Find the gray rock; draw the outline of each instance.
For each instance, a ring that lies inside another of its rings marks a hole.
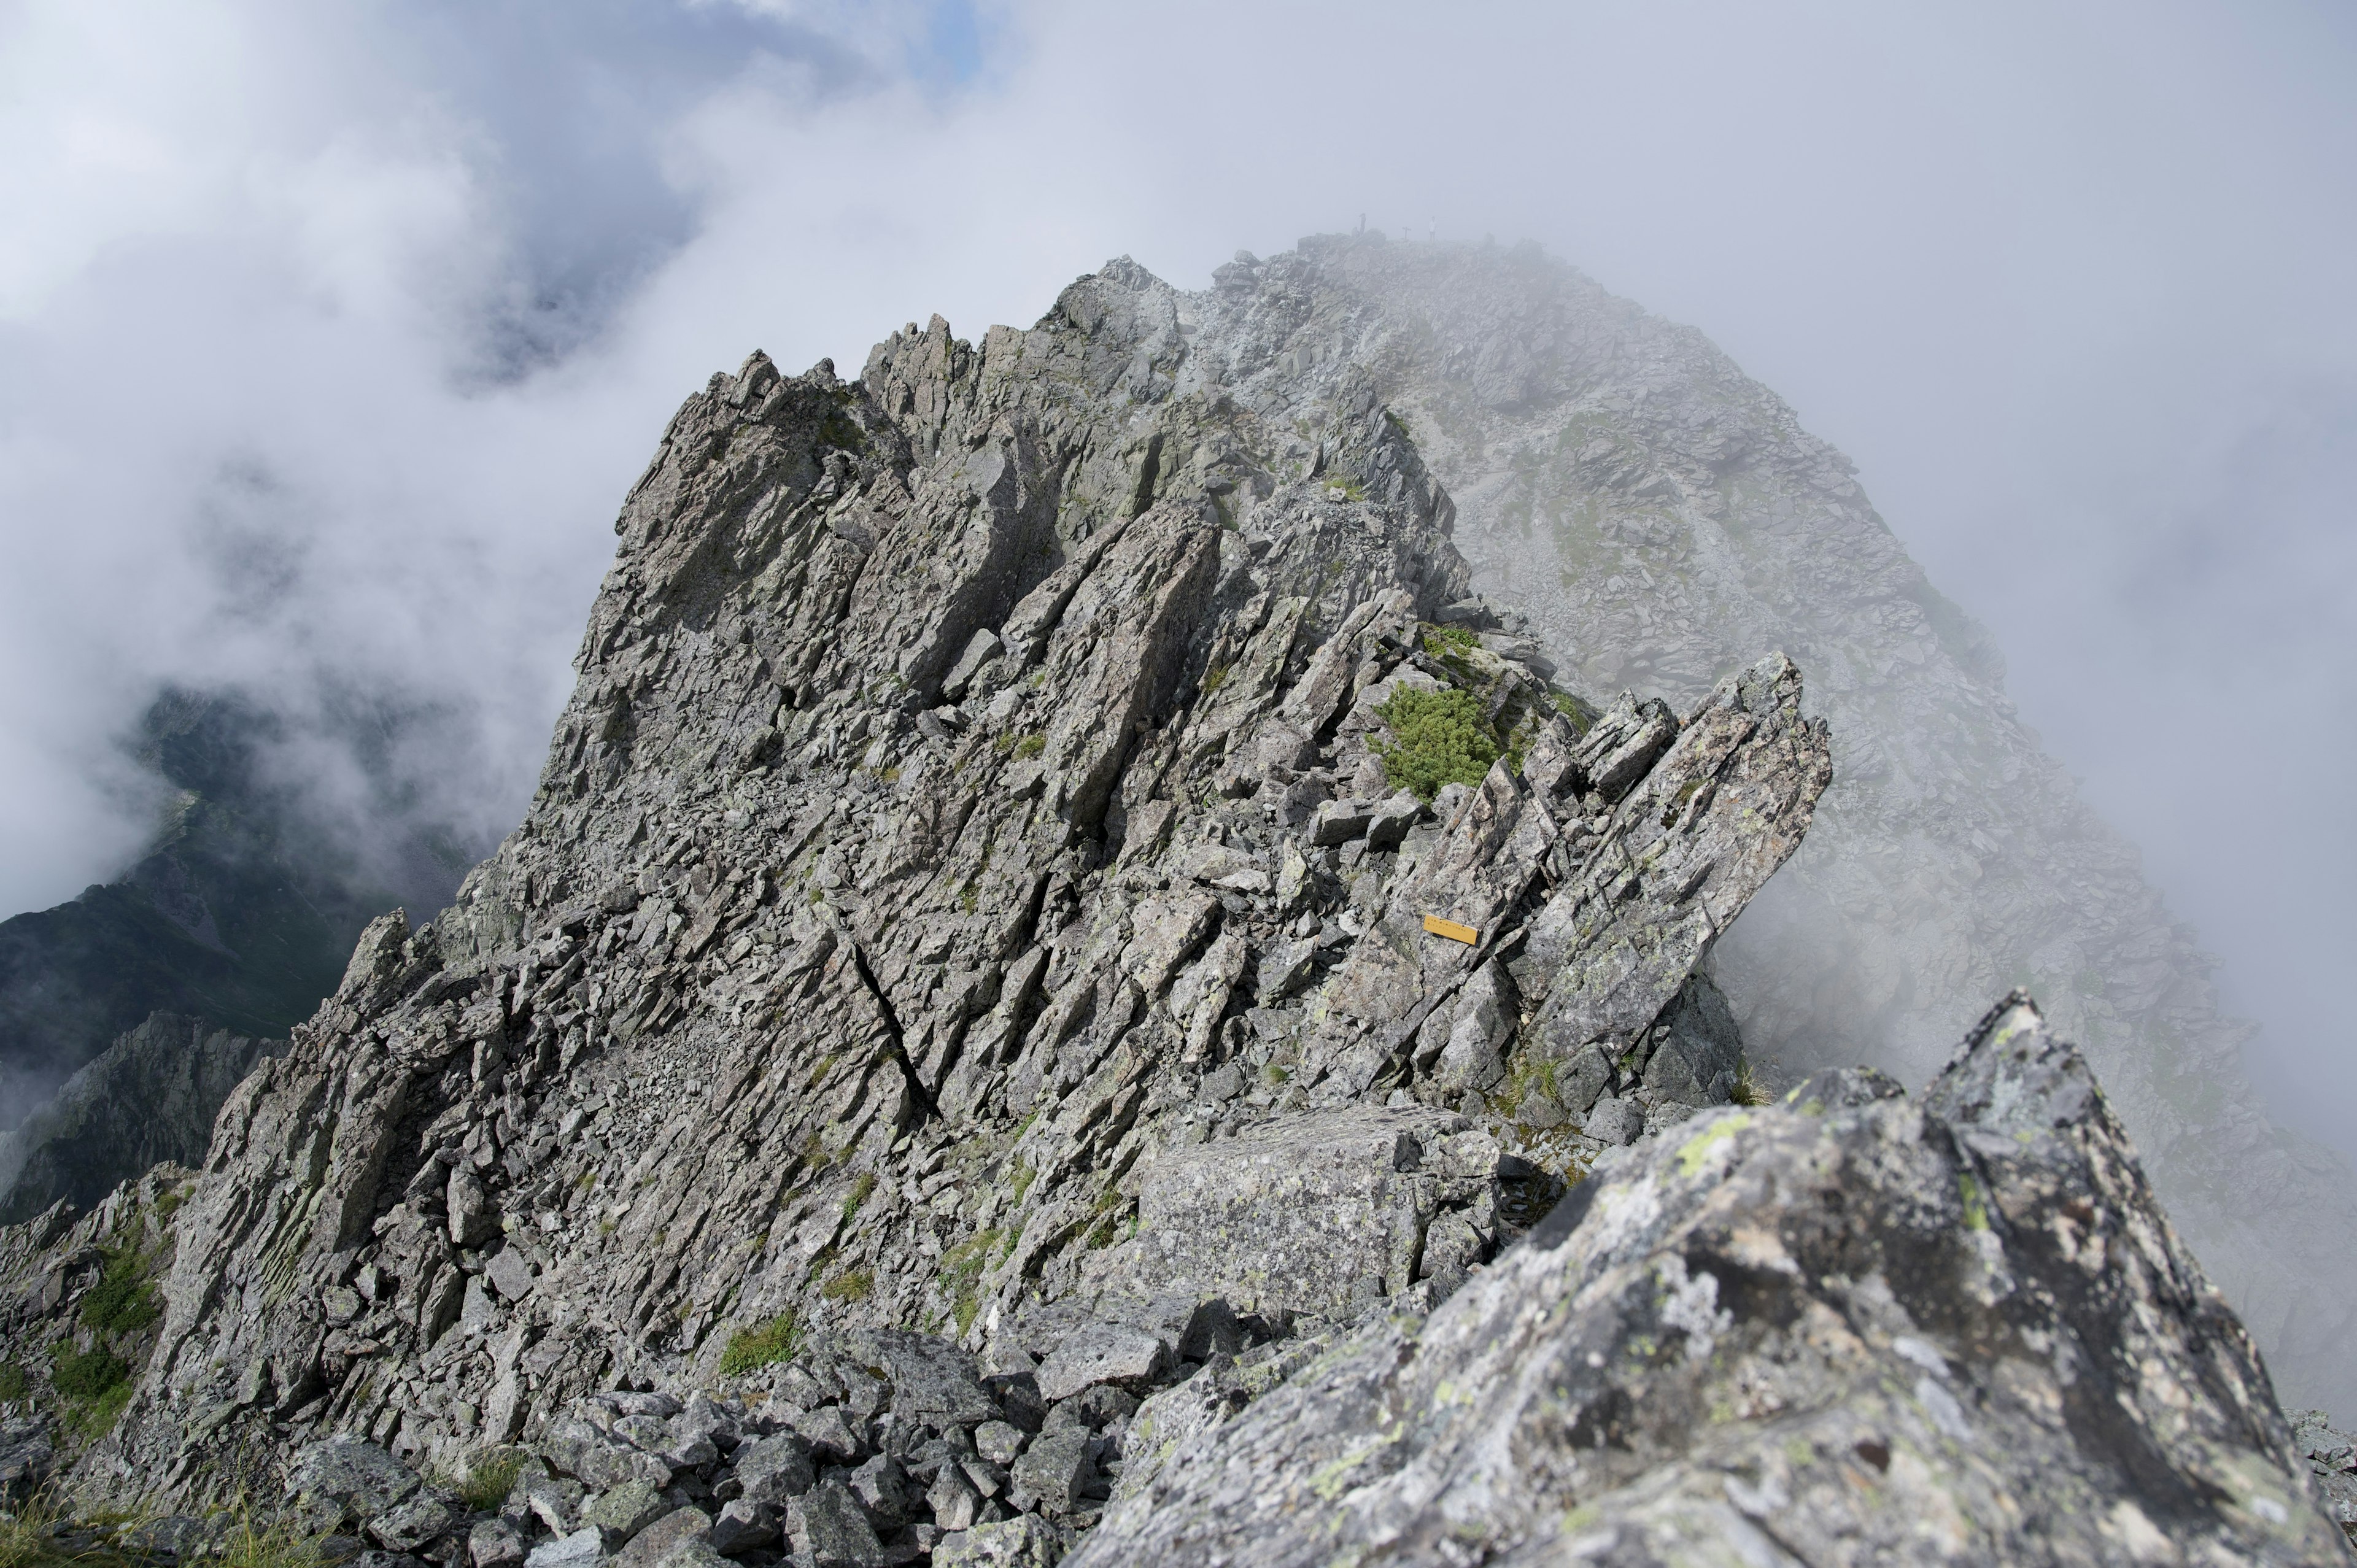
[[[936,1524],[944,1530],[954,1531],[966,1530],[977,1522],[984,1499],[983,1494],[961,1465],[944,1465],[928,1488],[925,1500]]]
[[[12,1418],[0,1427],[0,1500],[21,1502],[38,1491],[49,1478],[54,1470],[56,1455],[46,1426],[38,1421]]]
[[[308,1532],[325,1535],[344,1524],[357,1525],[386,1514],[418,1493],[423,1485],[419,1477],[384,1449],[349,1434],[309,1445],[297,1453],[288,1469],[287,1494]]]
[[[2338,1561],[2343,1547],[2318,1506],[2255,1348],[2157,1208],[2130,1145],[2083,1060],[2018,993],[1991,1013],[1918,1105],[1875,1074],[1851,1071],[1809,1081],[1776,1108],[1710,1112],[1598,1171],[1527,1239],[1418,1326],[1385,1320],[1362,1330],[1318,1372],[1180,1444],[1147,1485],[1125,1496],[1070,1561],[1080,1568],[1129,1562],[1318,1563],[1375,1548],[1405,1560],[1438,1559],[1449,1542],[1517,1541],[1534,1562],[1614,1551],[1631,1560],[1762,1553],[1801,1562],[1914,1556],[1934,1520],[1945,1552],[1962,1561]],[[2018,1345],[2069,1346],[2061,1361],[2016,1353]]]
[[[651,1482],[642,1478],[626,1481],[587,1503],[579,1513],[582,1523],[595,1526],[605,1531],[608,1546],[617,1549],[674,1509]]]
[[[381,1546],[394,1552],[414,1553],[444,1537],[460,1519],[460,1510],[451,1503],[430,1493],[419,1493],[367,1522],[366,1533]]]
[[[521,1299],[532,1290],[535,1279],[528,1262],[516,1249],[507,1248],[495,1254],[485,1265],[485,1277],[503,1300],[511,1303]]]
[[[1370,813],[1365,836],[1370,852],[1396,849],[1410,830],[1425,812],[1425,804],[1411,793],[1402,790],[1376,805]]]
[[[711,1526],[710,1543],[715,1551],[727,1558],[775,1543],[780,1537],[777,1510],[768,1504],[739,1498],[724,1505]]]
[[[1027,1514],[1009,1520],[981,1525],[943,1538],[933,1549],[932,1561],[937,1568],[1053,1568],[1063,1555],[1063,1542],[1053,1529],[1035,1516]]]
[[[1633,1101],[1607,1095],[1597,1101],[1587,1116],[1582,1128],[1588,1135],[1609,1145],[1626,1146],[1634,1143],[1645,1131],[1644,1109]]]
[[[1230,1141],[1169,1152],[1146,1171],[1139,1197],[1140,1230],[1128,1264],[1150,1293],[1178,1289],[1200,1297],[1219,1296],[1246,1311],[1341,1314],[1376,1295],[1394,1295],[1411,1287],[1423,1230],[1444,1206],[1475,1203],[1489,1190],[1488,1173],[1462,1178],[1426,1166],[1425,1150],[1467,1129],[1463,1117],[1434,1110],[1365,1108],[1293,1117]],[[1052,1394],[1043,1369],[1041,1392]]]
[[[527,1546],[522,1534],[505,1519],[494,1518],[477,1522],[468,1534],[468,1555],[475,1568],[520,1568],[526,1557]]]
[[[855,1463],[866,1451],[866,1444],[852,1426],[840,1407],[830,1405],[795,1420],[795,1430],[807,1444],[811,1451],[837,1464]]]
[[[1091,1323],[1065,1339],[1039,1367],[1036,1375],[1040,1396],[1051,1402],[1068,1400],[1100,1383],[1135,1385],[1152,1381],[1167,1363],[1167,1348],[1156,1336],[1121,1324]]]
[[[1320,847],[1337,846],[1365,837],[1375,810],[1370,802],[1352,800],[1328,800],[1317,808],[1309,826],[1310,843]]]
[[[457,1246],[475,1246],[500,1234],[500,1214],[479,1176],[463,1165],[452,1170],[445,1194],[449,1240]]]
[[[820,1485],[792,1502],[786,1512],[785,1530],[795,1552],[807,1556],[816,1568],[878,1568],[891,1560],[858,1504],[841,1487]]]
[[[591,1526],[544,1542],[533,1548],[525,1559],[525,1568],[593,1568],[606,1559],[604,1538],[597,1528]]]
[[[873,1455],[851,1471],[842,1481],[880,1534],[888,1534],[911,1520],[916,1498],[899,1464],[888,1455]]]
[[[934,1425],[968,1425],[997,1416],[999,1408],[982,1385],[972,1358],[949,1342],[926,1335],[898,1330],[881,1329],[856,1332],[845,1339],[850,1351],[867,1364],[881,1368],[892,1380],[891,1405],[899,1414]]]
[[[1742,1043],[1738,1027],[1719,989],[1706,975],[1691,976],[1644,1046],[1649,1055],[1641,1074],[1644,1086],[1661,1098],[1699,1107],[1727,1102],[1742,1061]]]
[[[974,1437],[976,1451],[983,1457],[1000,1466],[1010,1465],[1020,1453],[1026,1440],[1026,1434],[1006,1422],[993,1421],[985,1423],[975,1428]]]
[[[1086,1427],[1076,1425],[1045,1431],[1011,1466],[1011,1498],[1018,1511],[1039,1510],[1056,1517],[1071,1511],[1095,1477],[1091,1435]]]
[[[816,1475],[812,1443],[801,1434],[788,1432],[741,1445],[735,1455],[735,1477],[741,1486],[743,1498],[755,1502],[780,1507],[813,1486]]]
[[[701,1546],[717,1548],[720,1524],[700,1509],[690,1506],[671,1508],[634,1533],[613,1557],[614,1568],[651,1568],[672,1560],[681,1552]]]

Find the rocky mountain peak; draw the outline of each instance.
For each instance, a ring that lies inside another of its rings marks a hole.
[[[1859,1078],[1818,1105],[1766,1111],[1707,961],[1749,900],[1801,843],[1834,771],[1828,726],[1803,712],[1801,670],[1763,646],[1686,701],[1567,690],[1516,612],[1473,595],[1450,500],[1372,364],[1302,339],[1312,257],[1236,263],[1208,295],[1182,295],[1125,260],[1073,285],[1037,328],[961,341],[938,317],[880,344],[855,382],[752,358],[686,401],[620,511],[618,545],[529,815],[431,923],[391,915],[367,929],[334,995],[229,1097],[199,1175],[117,1192],[102,1222],[58,1210],[8,1234],[0,1263],[51,1283],[18,1295],[12,1342],[73,1344],[77,1383],[35,1367],[33,1394],[103,1434],[70,1456],[80,1481],[184,1506],[268,1495],[339,1548],[495,1568],[597,1563],[1052,1562],[1095,1525],[1102,1561],[1200,1507],[1187,1479],[1351,1380],[1413,1363],[1412,1331],[1557,1306],[1522,1290],[1564,1242],[1625,1270],[1631,1327],[1597,1366],[1746,1346],[1777,1298],[1894,1327],[1921,1282],[1872,1272],[1873,1235],[1826,1225],[1776,1250],[1737,1212],[1807,1175],[1792,1223],[1817,1226],[1842,1186],[1818,1156],[1837,1144],[1989,1313],[2005,1245],[2086,1175],[2169,1278],[2166,1314],[2223,1313],[2170,1238],[2083,1070],[1965,1072],[1919,1109]],[[2278,1510],[2282,1541],[2329,1540],[2256,1363],[2223,1315],[2212,1381],[2185,1387],[2244,1430],[2089,1483],[2089,1496],[2147,1498],[2215,1458]],[[1623,1388],[1579,1430],[1610,1448],[1652,1422],[1706,1423],[1706,1376],[1690,1365],[1668,1415]],[[1673,1233],[1697,1202],[1727,1234],[1655,1266],[1614,1251]],[[2019,1108],[2031,1078],[2076,1133],[2049,1150]],[[2030,1131],[2023,1151],[1964,1148],[1932,1124]],[[1913,1414],[1876,1428],[1889,1466],[1919,1463]],[[2069,1307],[2091,1344],[2146,1296]],[[83,1305],[109,1277],[155,1310],[91,1316]],[[1382,1392],[1331,1419],[1385,1434],[1397,1410]],[[1331,1466],[1283,1484],[1335,1502]],[[1957,1306],[1956,1355],[1993,1351]],[[1455,1421],[1446,1380],[1408,1402]],[[2053,1454],[2095,1443],[2066,1423]]]

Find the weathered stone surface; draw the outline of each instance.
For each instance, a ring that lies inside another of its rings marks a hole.
[[[614,1568],[656,1568],[683,1550],[702,1545],[719,1549],[721,1522],[696,1507],[672,1508],[632,1535],[628,1543],[613,1555]],[[772,1526],[767,1539],[773,1541],[778,1534]]]
[[[2298,1412],[2292,1420],[2295,1448],[2306,1458],[2326,1509],[2352,1544],[2357,1544],[2357,1438],[2333,1428],[2325,1412],[2313,1410]]]
[[[789,1506],[784,1529],[795,1552],[805,1557],[817,1568],[880,1568],[891,1560],[856,1502],[844,1487],[830,1485],[816,1487]]]
[[[1034,1440],[1010,1468],[1014,1506],[1027,1512],[1036,1509],[1056,1518],[1071,1511],[1095,1476],[1088,1428],[1075,1424],[1051,1429]]]
[[[473,1525],[468,1535],[468,1555],[474,1568],[520,1568],[527,1555],[527,1544],[522,1532],[504,1519],[495,1518],[481,1520]]]
[[[1034,1515],[1026,1514],[1008,1520],[985,1524],[943,1538],[931,1557],[936,1568],[1051,1568],[1062,1557],[1062,1541]]]
[[[1428,1319],[1375,1323],[1317,1369],[1186,1443],[1109,1513],[1071,1562],[1319,1563],[1379,1550],[1394,1561],[1450,1561],[1457,1542],[1479,1540],[1494,1561],[2343,1561],[2253,1346],[2157,1208],[2132,1149],[2083,1060],[2018,993],[1990,1015],[1919,1104],[1870,1071],[1811,1079],[1774,1108],[1706,1113],[1598,1172],[1530,1237]]]
[[[606,1559],[602,1533],[594,1526],[579,1530],[570,1534],[551,1539],[533,1548],[525,1560],[526,1568],[594,1568]]]
[[[672,1511],[673,1507],[651,1482],[642,1478],[624,1482],[601,1495],[582,1509],[581,1521],[604,1530],[609,1546],[619,1547]]]
[[[1494,1223],[1491,1181],[1496,1148],[1460,1116],[1438,1110],[1368,1108],[1296,1116],[1229,1141],[1172,1153],[1149,1170],[1139,1197],[1140,1231],[1125,1262],[1151,1293],[1180,1289],[1200,1296],[1220,1296],[1246,1311],[1343,1315],[1411,1288],[1426,1230],[1443,1207],[1469,1211],[1478,1226]]]
[[[735,1455],[735,1472],[747,1499],[765,1504],[780,1505],[811,1487],[816,1478],[812,1446],[807,1439],[796,1434],[783,1434],[745,1444]]]
[[[730,1557],[777,1542],[780,1533],[776,1511],[770,1506],[739,1498],[724,1505],[710,1527],[710,1544],[720,1555]]]
[[[356,1525],[387,1513],[416,1494],[422,1485],[420,1477],[383,1449],[362,1439],[347,1435],[313,1444],[296,1454],[288,1468],[286,1491],[291,1503],[313,1530],[325,1534],[343,1525]]]
[[[1092,1323],[1065,1339],[1039,1367],[1036,1377],[1040,1396],[1051,1402],[1066,1401],[1102,1382],[1130,1386],[1149,1383],[1167,1364],[1168,1351],[1162,1340],[1143,1330],[1118,1324]]]

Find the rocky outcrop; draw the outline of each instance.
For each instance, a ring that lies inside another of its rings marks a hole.
[[[1540,1229],[1427,1318],[1379,1321],[1247,1409],[1151,1455],[1133,1452],[1122,1498],[1071,1563],[1595,1562],[2348,1562],[2253,1344],[2155,1203],[2133,1149],[2083,1059],[2018,993],[1989,1015],[1918,1102],[1871,1069],[1846,1069],[1807,1079],[1773,1108],[1717,1111],[1602,1166]]]
[[[63,1200],[79,1209],[94,1208],[114,1189],[160,1164],[194,1166],[203,1162],[216,1113],[233,1089],[263,1057],[285,1049],[284,1042],[256,1040],[209,1028],[199,1020],[159,1013],[151,1015],[70,1079],[52,1101],[15,1129],[0,1133],[0,1221],[22,1223]]]
[[[2357,1409],[2357,1254],[2312,1239],[2357,1232],[2357,1176],[2345,1159],[2270,1124],[2240,1062],[2249,1026],[2221,1015],[2197,942],[2143,878],[2136,851],[2098,821],[2006,696],[2002,661],[1989,636],[1929,583],[1854,478],[1854,467],[1696,331],[1652,317],[1534,248],[1402,243],[1372,235],[1306,239],[1297,252],[1222,266],[1213,294],[1256,326],[1255,353],[1298,366],[1288,392],[1310,400],[1347,378],[1372,377],[1461,510],[1458,537],[1482,590],[1512,607],[1481,635],[1504,646],[1535,639],[1569,683],[1603,693],[1624,686],[1682,710],[1765,647],[1783,648],[1811,671],[1813,700],[1831,722],[1838,768],[1807,847],[1721,947],[1717,972],[1756,1057],[1796,1073],[1863,1061],[1919,1085],[1937,1071],[1958,1024],[2010,984],[2030,983],[2101,1071],[2178,1221],[2254,1328],[2291,1397]]]
[[[2352,1544],[2357,1546],[2357,1438],[2332,1427],[2325,1412],[2311,1410],[2300,1412],[2292,1418],[2295,1448],[2306,1458],[2328,1513],[2336,1521]]]
[[[1601,1151],[1734,1093],[1733,1047],[1697,966],[1802,835],[1831,765],[1790,660],[1758,658],[1679,712],[1630,699],[1599,706],[1552,684],[1535,648],[1480,639],[1447,497],[1370,384],[1345,379],[1307,401],[1289,365],[1254,360],[1254,323],[1118,263],[1072,286],[1039,328],[962,343],[938,320],[880,346],[856,383],[751,360],[686,403],[631,497],[531,814],[435,922],[372,924],[331,999],[228,1098],[178,1229],[156,1343],[120,1422],[77,1463],[82,1479],[188,1499],[270,1494],[287,1454],[341,1435],[437,1470],[517,1439],[541,1444],[580,1400],[619,1388],[728,1386],[770,1346],[890,1327],[995,1355],[1048,1307],[1119,1326],[1130,1304],[1238,1297],[1251,1334],[1299,1338],[1376,1305],[1421,1311],[1454,1290]],[[1249,1209],[1254,1187],[1374,1203],[1380,1216],[1332,1225],[1300,1206],[1239,1238],[1275,1262],[1208,1255],[1190,1233],[1202,1214]],[[1261,1171],[1255,1150],[1323,1150],[1317,1173]],[[1095,1356],[1155,1359],[1118,1335]]]
[[[1250,1557],[1636,1551],[1681,1530],[1808,1554],[2134,1554],[2155,1541],[2285,1558],[2333,1546],[2249,1341],[2171,1234],[2086,1069],[2017,1002],[1915,1106],[1868,1073],[1762,1107],[1711,956],[1808,829],[1834,764],[1792,660],[1755,650],[1687,701],[1582,697],[1469,582],[1448,499],[1368,368],[1281,353],[1292,306],[1257,280],[1189,297],[1121,262],[1073,285],[1032,331],[896,333],[850,384],[825,363],[791,379],[759,354],[688,401],[631,495],[530,815],[434,922],[374,921],[326,1004],[222,1102],[203,1162],[0,1233],[10,1355],[72,1372],[27,1380],[51,1470],[83,1490],[182,1509],[264,1498],[375,1568],[754,1563],[1051,1563],[1063,1554]]]

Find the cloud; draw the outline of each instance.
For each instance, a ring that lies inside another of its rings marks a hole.
[[[424,804],[495,836],[527,797],[620,497],[681,395],[757,345],[793,366],[831,354],[849,374],[891,327],[939,309],[963,333],[1036,317],[1068,278],[1120,252],[1190,285],[1239,245],[1271,252],[1322,228],[1534,238],[1656,312],[1698,324],[1857,460],[1880,507],[1941,585],[1998,632],[2021,705],[2225,960],[2227,993],[2266,1021],[2279,1106],[2350,1148],[2357,1083],[2329,977],[2357,933],[2335,890],[2357,876],[2357,847],[2330,802],[2352,759],[2350,519],[2357,323],[2341,275],[2353,243],[2352,21],[2339,6],[1996,5],[1944,14],[1873,5],[1082,5],[1064,0],[359,5],[185,0],[172,5],[18,4],[0,27],[0,904],[37,908],[113,871],[136,839],[110,746],[159,681],[241,683],[315,716],[363,689],[436,717],[408,767]],[[359,788],[329,747],[289,757],[340,800]]]

